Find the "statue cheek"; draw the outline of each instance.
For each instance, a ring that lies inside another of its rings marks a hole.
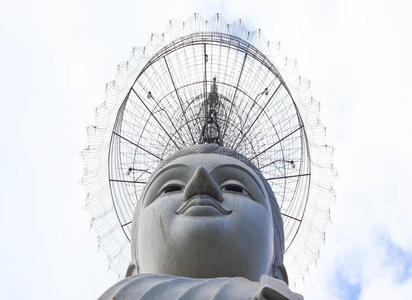
[[[266,246],[270,248],[273,244],[273,223],[270,210],[263,205],[259,203],[251,201],[247,201],[241,205],[234,203],[233,214],[231,221],[231,227],[236,228],[241,232],[245,233],[246,236],[248,236],[248,241],[261,246]]]
[[[139,244],[147,242],[149,240],[154,240],[159,241],[164,240],[165,236],[167,235],[173,221],[177,217],[176,212],[179,206],[182,201],[179,196],[175,195],[175,197],[161,197],[153,202],[148,206],[141,209],[139,218],[138,235],[139,240]]]

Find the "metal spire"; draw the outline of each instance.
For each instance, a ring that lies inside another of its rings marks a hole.
[[[202,128],[199,144],[209,143],[214,143],[219,145],[223,144],[220,128],[217,115],[219,111],[221,103],[217,91],[216,79],[214,76],[213,81],[211,88],[211,91],[208,96],[204,101],[202,105],[202,109],[204,110],[204,118],[205,122]]]

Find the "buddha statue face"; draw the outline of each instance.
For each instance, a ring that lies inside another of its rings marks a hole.
[[[132,254],[140,273],[158,273],[197,278],[226,277],[243,277],[256,282],[262,274],[272,275],[277,244],[282,248],[275,232],[273,213],[266,187],[261,177],[250,166],[233,157],[216,153],[193,153],[188,155],[178,156],[160,166],[153,174],[143,193],[135,215],[132,237]]]

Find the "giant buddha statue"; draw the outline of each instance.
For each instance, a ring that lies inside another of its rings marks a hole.
[[[271,299],[296,300],[304,297],[289,290],[288,275],[292,286],[298,287],[310,267],[319,257],[318,247],[324,239],[324,229],[329,218],[329,206],[333,197],[331,148],[325,143],[324,130],[318,118],[319,104],[311,95],[309,81],[301,77],[280,51],[280,44],[272,44],[263,37],[260,30],[249,31],[240,20],[227,24],[218,13],[207,21],[195,13],[187,22],[171,21],[164,34],[152,34],[145,47],[135,47],[129,60],[119,65],[116,80],[107,84],[105,102],[98,107],[96,125],[88,128],[89,144],[84,153],[86,168],[83,179],[88,191],[86,204],[92,214],[92,226],[97,230],[99,246],[107,253],[110,268],[125,278],[106,290],[100,300],[147,299]]]

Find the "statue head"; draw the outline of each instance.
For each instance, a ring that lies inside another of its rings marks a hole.
[[[262,274],[270,275],[287,282],[286,270],[283,265],[284,240],[283,225],[278,204],[271,188],[257,167],[241,154],[214,144],[204,144],[190,147],[177,152],[159,164],[143,191],[136,207],[132,232],[132,263],[128,270],[128,275],[135,273],[158,273],[197,278],[228,277],[243,277],[256,282]]]

